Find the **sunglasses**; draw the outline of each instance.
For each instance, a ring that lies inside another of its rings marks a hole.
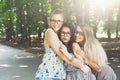
[[[52,19],[51,22],[51,23],[56,24],[54,23],[60,24],[64,22],[60,20],[56,20]]]
[[[61,32],[61,34],[60,32],[61,36],[66,36],[64,35],[69,36],[72,34],[69,32]]]
[[[84,35],[84,33],[80,31],[76,31],[75,34]]]

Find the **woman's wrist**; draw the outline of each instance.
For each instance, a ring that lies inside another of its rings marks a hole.
[[[81,69],[83,72],[87,73],[91,70],[90,69],[87,65],[83,65]]]
[[[73,55],[67,52],[65,52],[65,54],[71,62],[72,60],[73,62],[74,56]]]
[[[70,55],[70,59],[68,60],[73,61],[74,57],[71,53]]]

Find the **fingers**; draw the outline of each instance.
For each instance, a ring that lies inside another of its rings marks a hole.
[[[68,52],[67,51],[67,49],[65,45],[60,45],[60,48],[59,48],[62,53]]]
[[[60,48],[63,49],[65,48],[66,50],[66,46],[64,45],[60,45]]]
[[[64,52],[64,48],[61,46],[60,47],[60,51],[63,52]]]
[[[83,57],[84,56],[84,52],[82,50],[78,50],[74,53],[77,57],[79,55]]]

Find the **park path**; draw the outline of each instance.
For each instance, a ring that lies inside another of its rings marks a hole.
[[[38,66],[41,61],[41,58],[33,54],[26,52],[25,52],[21,50],[16,49],[8,46],[2,45],[0,43],[0,80],[34,80],[34,76]]]
[[[41,62],[42,57],[38,57],[38,56],[31,53],[26,52],[22,50],[16,49],[8,46],[2,45],[0,43],[0,80],[34,80],[34,76],[38,66]],[[109,63],[110,65],[114,70],[117,75],[117,80],[120,80],[120,58],[118,57],[111,57],[113,56],[109,57],[109,61],[110,61]]]

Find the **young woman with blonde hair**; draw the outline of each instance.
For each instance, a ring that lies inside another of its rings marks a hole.
[[[84,60],[85,59],[87,64],[92,68],[94,75],[95,73],[96,79],[97,80],[116,80],[116,75],[113,70],[108,64],[108,61],[106,53],[100,43],[94,36],[89,26],[85,25],[78,25],[76,28],[75,36],[75,40],[81,48],[82,49],[84,53],[83,52],[84,56]],[[77,54],[75,54],[77,58],[80,58],[81,52],[80,50]]]

